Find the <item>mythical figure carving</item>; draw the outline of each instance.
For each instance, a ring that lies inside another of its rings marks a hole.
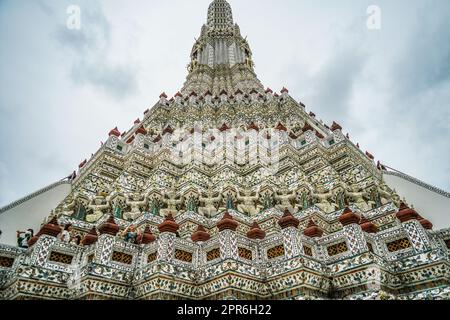
[[[199,208],[199,212],[200,214],[205,216],[206,217],[214,217],[218,212],[216,206],[216,204],[221,202],[222,200],[222,196],[220,192],[216,198],[214,195],[214,191],[211,186],[209,186],[206,193],[206,197],[200,197],[200,202],[205,204],[204,205],[204,206]]]
[[[349,188],[345,188],[345,195],[354,202],[359,209],[363,212],[370,210],[370,207],[364,198],[368,195],[366,191],[360,188],[356,185],[353,185],[353,186]]]
[[[163,198],[162,200],[167,206],[168,207],[160,210],[162,215],[166,217],[169,213],[170,214],[176,215],[178,212],[178,206],[182,204],[183,202],[183,197],[179,197],[177,191],[176,185],[173,185],[170,189],[170,190],[165,193]]]
[[[384,205],[390,202],[393,198],[393,197],[390,191],[389,193],[389,188],[384,181],[379,187],[378,189],[378,193],[380,198],[381,205]]]
[[[252,217],[256,215],[262,208],[264,207],[258,204],[254,205],[259,199],[259,190],[257,191],[255,196],[252,196],[253,192],[250,188],[245,188],[243,191],[243,196],[240,192],[238,188],[237,191],[237,199],[243,203],[238,204],[237,209],[241,212],[246,214]]]
[[[98,195],[93,198],[88,206],[88,208],[92,210],[92,213],[88,214],[86,217],[86,221],[92,223],[97,221],[102,217],[104,213],[103,211],[108,209],[110,208],[110,204],[106,199],[106,194],[103,192],[99,192]]]
[[[141,214],[141,208],[145,207],[147,203],[147,196],[142,196],[138,193],[133,193],[135,194],[127,194],[126,197],[126,203],[131,209],[132,210],[123,214],[123,218],[126,220],[133,220],[140,216]]]
[[[398,194],[395,189],[393,191],[392,200],[394,204],[398,207],[400,206],[401,200],[400,196]]]
[[[63,210],[62,214],[68,216],[72,216],[74,213],[77,202],[78,193],[76,192],[74,192],[72,196],[72,194],[69,195],[64,203],[63,208]]]
[[[58,236],[58,239],[63,242],[66,243],[71,243],[72,240],[75,235],[74,234],[73,229],[71,224],[67,224]]]
[[[319,192],[314,192],[311,196],[315,199],[319,201],[314,204],[326,213],[331,213],[335,211],[336,210],[336,206],[337,205],[327,200],[332,199],[333,195],[331,191],[326,192],[326,190],[322,187],[320,187],[316,190]]]
[[[282,192],[275,195],[275,199],[279,201],[281,203],[276,207],[282,211],[286,210],[287,209],[292,213],[294,212],[295,208],[296,207],[292,206],[292,201],[293,201],[297,198],[297,194],[295,190],[291,193],[290,193],[288,187],[287,189],[287,186],[279,190]]]

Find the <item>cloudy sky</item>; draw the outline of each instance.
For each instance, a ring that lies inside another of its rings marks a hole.
[[[143,111],[154,104],[163,90],[171,96],[180,89],[185,79],[190,50],[204,22],[210,0],[0,0],[0,207],[68,175],[85,159],[97,150],[111,128],[128,129],[136,118],[142,118]],[[230,0],[234,13],[234,20],[240,25],[243,35],[247,35],[254,54],[257,73],[264,85],[278,91],[285,85],[294,98],[304,103],[326,123],[339,122],[355,141],[386,164],[446,190],[450,189],[450,2],[446,0],[395,1],[383,0],[278,0]],[[67,29],[67,8],[76,4],[81,10],[81,30]],[[381,30],[367,29],[368,5],[377,5],[381,10]]]

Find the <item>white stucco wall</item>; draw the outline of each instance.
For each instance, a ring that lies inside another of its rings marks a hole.
[[[389,174],[384,174],[384,178],[388,186],[396,190],[400,197],[404,197],[409,205],[413,205],[416,211],[431,222],[434,226],[434,230],[444,229],[450,227],[450,198],[428,189],[401,177]]]
[[[37,233],[43,220],[45,219],[56,206],[68,196],[71,190],[71,186],[68,182],[63,184],[60,184],[34,197],[32,197],[26,201],[10,209],[0,213],[0,229],[2,232],[0,243],[15,246],[17,245],[16,230],[25,231],[30,228],[34,230]]]

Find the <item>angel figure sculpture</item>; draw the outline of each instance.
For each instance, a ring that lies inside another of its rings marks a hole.
[[[123,218],[126,220],[130,221],[134,220],[141,215],[141,208],[145,207],[147,203],[147,196],[143,196],[137,192],[136,192],[132,194],[128,194],[124,197],[126,198],[126,203],[131,209],[130,211],[123,214]]]
[[[88,214],[86,217],[86,221],[90,223],[92,223],[96,222],[103,216],[104,212],[104,210],[106,210],[110,208],[110,204],[106,199],[105,195],[103,192],[99,192],[91,201],[89,205],[88,204],[88,208],[92,210],[92,213]]]
[[[214,194],[214,190],[209,185],[206,193],[206,197],[200,196],[200,203],[201,203],[205,204],[203,205],[205,206],[199,207],[199,212],[200,214],[210,218],[215,216],[218,212],[217,208],[216,207],[216,203],[220,203],[222,200],[222,196],[220,192],[215,198]]]
[[[258,204],[254,204],[259,201],[259,190],[257,191],[255,196],[252,196],[253,192],[250,188],[245,188],[242,195],[239,190],[238,188],[237,193],[237,200],[242,202],[237,206],[237,210],[250,216],[251,217],[255,216],[259,211],[263,209],[263,206],[262,206]]]

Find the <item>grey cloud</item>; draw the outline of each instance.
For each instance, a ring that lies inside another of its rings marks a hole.
[[[89,63],[79,62],[74,64],[71,74],[73,80],[79,84],[88,84],[93,85],[118,98],[123,98],[135,92],[137,87],[136,76],[134,72],[125,66],[108,64],[103,61],[93,60]]]
[[[52,7],[45,2],[45,0],[39,0],[36,2],[39,8],[48,16],[53,16],[55,12],[54,11]],[[0,4],[1,4],[1,0],[0,0]]]
[[[349,108],[355,82],[363,69],[366,57],[359,52],[350,49],[336,54],[315,77],[315,91],[311,99],[312,106],[317,106],[321,111],[321,115],[331,120],[343,119],[348,117]]]
[[[121,99],[130,96],[136,92],[138,87],[135,69],[132,65],[112,62],[109,58],[109,52],[111,48],[111,27],[109,22],[99,6],[83,6],[81,16],[81,30],[71,30],[64,27],[60,27],[55,34],[55,38],[60,45],[69,50],[73,59],[70,75],[73,81],[79,85],[90,85],[101,89],[112,97]]]
[[[409,37],[403,47],[398,48],[394,60],[386,62],[391,66],[388,80],[393,84],[388,94],[389,116],[391,131],[386,124],[385,130],[389,133],[382,137],[386,144],[380,148],[393,149],[397,149],[399,155],[391,155],[392,161],[402,165],[399,169],[408,170],[410,174],[448,190],[450,189],[450,179],[448,179],[450,151],[448,140],[450,136],[450,42],[446,40],[450,38],[450,6],[437,2],[427,2],[416,10],[417,22],[409,33]]]
[[[395,85],[392,94],[392,102],[398,104],[398,117],[407,117],[413,121],[420,119],[420,126],[414,128],[422,134],[422,139],[426,141],[431,135],[435,140],[437,135],[450,137],[450,110],[449,106],[450,72],[450,42],[445,40],[450,39],[450,6],[437,6],[427,3],[420,11],[420,22],[411,34],[411,39],[399,54],[397,60],[393,63],[392,78]],[[450,157],[450,148],[444,148],[444,149]]]
[[[307,92],[300,100],[305,100],[308,109],[313,111],[320,118],[326,122],[337,121],[341,122],[345,119],[349,118],[352,106],[351,101],[354,94],[355,86],[359,80],[367,62],[370,60],[370,54],[363,48],[359,44],[363,42],[363,35],[360,28],[354,23],[335,35],[334,44],[331,51],[319,69],[314,72],[302,76],[304,79],[296,85],[296,92]],[[294,72],[290,69],[290,75]]]
[[[395,61],[393,73],[398,94],[404,96],[413,93],[420,93],[450,80],[450,40],[450,6],[446,5],[438,5],[429,2],[420,8],[417,18],[418,23],[412,31],[407,45],[404,49],[403,54],[399,55],[397,61]]]
[[[419,5],[415,11],[417,23],[412,23],[408,32],[409,37],[402,42],[390,43],[393,38],[388,34],[393,30],[384,30],[376,34],[364,34],[353,28],[336,36],[335,50],[329,54],[328,58],[318,72],[301,75],[305,79],[296,82],[296,93],[304,91],[304,85],[315,88],[303,97],[309,109],[328,122],[335,120],[341,123],[356,140],[365,141],[361,146],[364,150],[369,150],[388,164],[447,190],[450,190],[450,180],[446,174],[450,171],[450,148],[447,140],[450,135],[450,43],[444,39],[450,39],[450,6],[427,2],[427,5]],[[296,68],[292,68],[289,73],[300,74]],[[355,105],[355,97],[359,98],[360,105]],[[389,48],[389,54],[384,53],[385,48]],[[367,91],[361,93],[361,88]]]

